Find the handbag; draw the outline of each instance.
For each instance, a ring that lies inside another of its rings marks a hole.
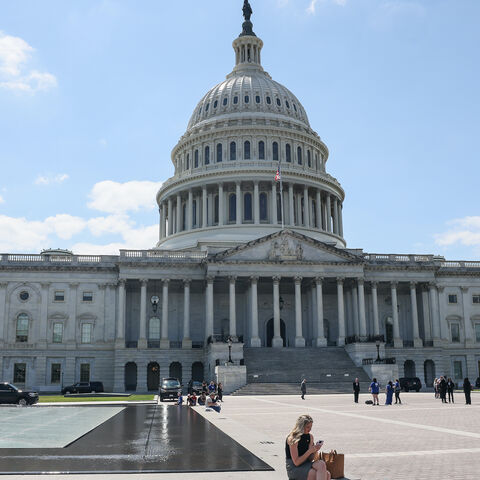
[[[329,453],[321,452],[320,456],[320,460],[322,460],[325,462],[327,470],[330,472],[332,479],[344,478],[344,454],[338,454],[336,450],[333,450]]]

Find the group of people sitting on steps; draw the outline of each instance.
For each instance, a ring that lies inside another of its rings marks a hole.
[[[217,384],[212,380],[208,385],[206,381],[202,381],[202,390],[198,397],[193,387],[193,383],[191,380],[188,385],[188,392],[186,402],[187,406],[205,406],[207,410],[213,410],[219,413],[222,409],[218,402],[223,402],[223,387],[221,381]],[[183,403],[183,398],[179,393],[179,405]]]

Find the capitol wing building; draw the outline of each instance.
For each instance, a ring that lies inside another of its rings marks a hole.
[[[107,391],[157,391],[161,377],[174,376],[186,381],[214,379],[220,365],[246,371],[243,382],[270,381],[264,362],[255,362],[255,351],[281,365],[282,355],[294,352],[295,358],[317,358],[320,363],[328,352],[340,352],[370,377],[373,363],[395,365],[392,375],[417,376],[430,387],[435,376],[449,375],[458,383],[466,376],[474,379],[480,375],[480,262],[450,261],[431,255],[372,254],[347,247],[343,232],[343,203],[346,195],[338,180],[327,174],[328,148],[309,123],[306,110],[292,92],[276,81],[262,68],[262,41],[255,33],[247,11],[241,35],[233,41],[235,66],[227,78],[205,94],[194,110],[186,131],[171,153],[175,174],[162,187],[156,197],[160,212],[159,241],[150,251],[123,250],[116,256],[84,256],[61,250],[47,250],[38,255],[4,254],[0,255],[0,380],[41,391],[59,391],[62,385],[91,380],[102,381]],[[292,372],[285,371],[285,382],[292,381]],[[336,364],[328,366],[335,375]]]

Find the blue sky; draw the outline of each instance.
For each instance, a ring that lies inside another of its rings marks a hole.
[[[169,153],[185,130],[193,108],[208,89],[225,78],[235,64],[231,42],[241,32],[241,0],[181,1],[133,0],[0,0],[0,252],[38,253],[45,248],[68,248],[77,253],[117,253],[120,248],[150,248],[158,238],[158,210],[154,201],[159,185],[173,174]],[[306,108],[311,124],[331,150],[326,170],[338,179],[347,193],[344,208],[344,233],[349,247],[372,253],[434,253],[452,259],[480,259],[480,203],[478,194],[480,113],[479,19],[480,1],[470,0],[252,0],[254,30],[264,41],[263,66],[275,79],[293,91]]]

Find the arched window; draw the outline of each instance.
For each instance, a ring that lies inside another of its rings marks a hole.
[[[244,144],[244,159],[246,160],[250,160],[251,156],[250,150],[250,145],[251,145],[249,141],[245,141]]]
[[[235,142],[231,142],[230,145],[230,160],[236,160],[236,144]]]
[[[281,106],[281,101],[278,97],[276,100],[277,105],[280,106]]]
[[[311,220],[312,224],[315,228],[319,228],[319,226],[317,223],[317,208],[316,201],[314,200],[312,200],[312,211]]]
[[[194,168],[198,168],[199,164],[199,153],[198,148],[196,151],[195,149],[194,158]]]
[[[286,104],[287,109],[290,109],[290,105],[287,99]]]
[[[252,221],[252,197],[251,193],[245,193],[244,198],[244,221]]]
[[[223,101],[223,106],[226,106],[228,102],[228,98],[224,98]]]
[[[262,141],[260,141],[259,144],[259,158],[260,160],[264,160],[265,158],[265,143]]]
[[[233,102],[235,105],[238,104],[238,96],[235,96],[233,100]]]
[[[235,222],[236,220],[236,203],[237,199],[236,198],[236,194],[231,194],[229,197],[229,221],[231,222]]]
[[[193,200],[192,207],[192,219],[193,227],[197,227],[197,200]]]
[[[256,103],[259,104],[260,104],[261,100],[261,98],[258,94],[256,97]]]
[[[214,103],[214,109],[216,109],[218,105],[218,100],[215,100]]]
[[[151,318],[150,318],[149,322],[148,337],[149,340],[160,340],[160,331],[161,323],[159,318],[155,317]]]
[[[279,159],[279,149],[278,144],[277,142],[273,142],[273,161],[278,161]]]
[[[214,223],[217,224],[218,224],[219,220],[219,199],[218,195],[215,195],[214,204]]]
[[[205,108],[205,112],[208,112],[209,108],[209,104],[208,102]]]
[[[286,162],[292,163],[291,162],[291,148],[290,144],[286,144]]]
[[[297,161],[299,165],[302,165],[303,163],[302,149],[303,148],[299,147],[297,149]]]
[[[307,163],[309,168],[313,167],[312,166],[311,161],[311,153],[309,149],[307,152]]]
[[[184,231],[186,230],[187,220],[187,215],[186,210],[187,212],[187,206],[185,202],[182,206],[182,230]]]
[[[190,158],[189,154],[187,154],[186,159],[186,170],[189,170],[190,166]]]
[[[264,221],[264,222],[268,221],[268,217],[267,198],[267,194],[263,192],[264,193],[260,193],[259,197],[260,215],[260,221]]]
[[[209,165],[210,161],[210,147],[208,146],[205,147],[205,152],[204,163],[205,165]]]
[[[247,94],[244,98],[245,104],[248,104],[249,102],[249,97]]]
[[[223,158],[222,157],[222,144],[218,143],[220,144],[217,144],[217,163],[222,162]]]
[[[16,343],[27,343],[28,341],[29,319],[28,314],[22,313],[17,316],[16,327]]]
[[[272,97],[268,96],[266,98],[266,103],[269,105],[271,105],[271,98]]]

